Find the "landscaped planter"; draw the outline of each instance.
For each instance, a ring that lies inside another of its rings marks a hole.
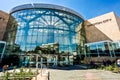
[[[30,69],[25,68],[21,68],[19,69],[15,69],[7,71],[7,70],[3,72],[2,77],[1,75],[2,80],[30,80],[34,77],[38,75],[38,69],[34,69],[28,68]]]

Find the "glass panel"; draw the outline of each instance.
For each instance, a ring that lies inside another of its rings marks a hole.
[[[15,32],[10,34],[9,39],[9,41],[11,41],[15,39],[13,38],[16,37],[16,38],[15,42],[13,41],[13,43],[19,44],[21,49],[24,51],[27,50],[32,50],[37,46],[42,46],[42,44],[56,43],[57,41],[60,45],[59,46],[60,50],[59,48],[60,51],[66,50],[64,51],[70,51],[71,53],[76,50],[77,41],[76,40],[76,33],[75,28],[79,25],[77,24],[81,23],[82,19],[75,15],[70,13],[65,13],[61,11],[56,10],[40,9],[28,9],[30,10],[25,10],[17,11],[11,14],[15,17],[16,21],[17,19],[18,25],[17,34],[15,35]]]
[[[105,53],[105,50],[104,43],[100,43],[99,45],[98,43],[98,48],[99,54]]]
[[[97,53],[97,49],[96,44],[91,44],[90,47],[90,52],[93,53]]]
[[[0,43],[0,53],[2,53],[5,45],[4,43]]]

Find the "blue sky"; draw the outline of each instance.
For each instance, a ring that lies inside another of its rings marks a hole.
[[[2,10],[6,12],[8,12],[14,7],[18,5],[20,5],[30,3],[46,3],[59,5],[64,6],[68,8],[70,8],[76,11],[82,15],[85,19],[89,19],[103,14],[113,11],[120,17],[120,0],[0,0],[0,10]]]

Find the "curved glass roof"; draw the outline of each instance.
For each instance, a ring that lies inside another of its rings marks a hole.
[[[35,3],[33,4],[26,4],[14,7],[15,8],[11,9],[10,14],[20,10],[31,9],[37,8],[48,9],[54,9],[66,12],[71,13],[83,19],[84,19],[80,14],[73,10],[65,7],[51,4],[43,4],[39,3]]]

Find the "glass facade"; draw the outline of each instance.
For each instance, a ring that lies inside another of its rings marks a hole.
[[[0,42],[0,62],[2,58],[3,58],[5,49],[6,43],[7,42],[1,41]]]
[[[99,41],[101,42],[87,43],[86,42],[85,47],[86,51],[85,49],[86,55],[84,56],[91,57],[100,57],[104,56],[115,57],[120,56],[120,42],[119,41],[115,42],[109,41]]]
[[[79,24],[84,21],[82,17],[76,12],[70,9],[60,6],[48,4],[33,4],[35,5],[30,4],[26,4],[24,5],[18,6],[12,9],[10,13],[10,15],[14,17],[15,19],[14,21],[11,17],[9,20],[7,28],[5,37],[3,38],[6,40],[7,44],[6,52],[10,54],[13,53],[18,53],[16,54],[20,55],[20,65],[27,66],[28,64],[32,66],[35,66],[36,63],[41,61],[40,57],[43,58],[43,63],[44,61],[45,65],[64,65],[64,64],[68,65],[68,63],[72,64],[73,61],[71,57],[72,53],[77,50],[78,40],[76,34],[77,36],[77,32],[76,29]],[[38,60],[34,60],[32,59],[32,55],[33,55],[35,59],[39,56]],[[17,25],[15,24],[17,21]],[[34,65],[33,64],[31,63],[34,63]]]
[[[120,56],[120,41],[117,41],[112,43],[113,44],[113,48],[116,56]]]
[[[9,39],[12,39],[8,41],[11,44],[10,41],[14,41],[12,44],[17,44],[20,48],[20,51],[25,52],[34,51],[37,46],[41,46],[45,44],[55,43],[59,43],[59,52],[65,51],[70,52],[72,52],[76,50],[77,42],[76,33],[77,35],[76,28],[83,20],[82,18],[72,13],[65,11],[55,9],[45,8],[35,8],[29,9],[25,8],[20,10],[12,12],[11,11],[11,15],[15,18],[18,23],[18,27],[12,31],[8,30],[7,32],[11,35],[9,35]],[[17,34],[13,34],[14,31]],[[12,40],[15,37],[15,42],[14,40]]]

